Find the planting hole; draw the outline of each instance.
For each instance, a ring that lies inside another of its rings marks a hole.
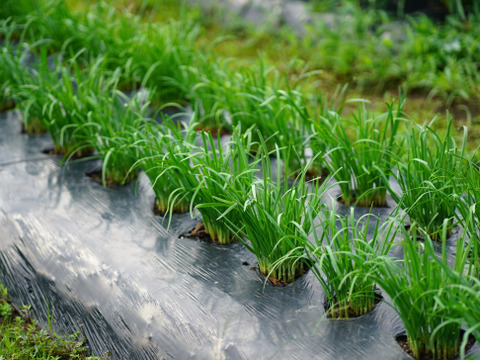
[[[403,350],[405,352],[411,356],[414,357],[413,353],[409,346],[406,333],[400,333],[395,336],[395,339],[400,346]],[[472,348],[475,343],[475,337],[470,333],[467,343],[465,347],[465,355]],[[434,360],[435,358],[431,352],[425,354],[420,354],[420,358],[423,360]],[[465,331],[461,329],[459,340],[459,344],[461,344]],[[458,351],[457,354],[448,359],[456,359],[460,353]]]

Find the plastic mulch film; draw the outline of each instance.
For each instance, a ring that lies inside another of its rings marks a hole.
[[[31,137],[21,133],[21,121],[17,111],[0,114],[0,280],[7,286],[14,305],[30,304],[34,316],[44,323],[51,317],[54,330],[59,333],[81,330],[96,356],[111,352],[113,359],[409,359],[396,342],[395,335],[403,331],[403,326],[386,298],[368,314],[350,321],[330,321],[324,318],[324,293],[318,281],[311,272],[286,287],[275,287],[268,282],[264,289],[264,278],[255,270],[256,260],[240,243],[224,246],[180,237],[195,226],[198,220],[190,219],[190,214],[174,215],[170,228],[166,231],[166,221],[152,213],[154,195],[146,176],[141,176],[138,183],[116,188],[103,188],[85,175],[96,163],[91,161],[75,162],[60,166],[58,157],[43,154],[42,149],[51,145],[48,136]],[[391,208],[375,210],[382,216],[387,216]],[[475,344],[468,354],[480,354],[479,346]],[[455,250],[453,242],[448,249]]]

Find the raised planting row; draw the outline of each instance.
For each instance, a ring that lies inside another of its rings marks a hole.
[[[127,25],[113,8],[101,3],[83,22],[73,18],[65,23],[88,27],[91,40],[102,44],[123,39],[102,49],[83,42],[74,49],[75,37],[70,37],[58,46],[49,48],[55,17],[44,20],[33,12],[33,20],[20,26],[8,19],[3,25],[5,37],[0,60],[0,77],[5,80],[3,87],[5,102],[13,101],[23,114],[25,131],[33,133],[48,131],[54,143],[53,153],[61,154],[65,160],[90,154],[102,160],[101,182],[105,185],[118,185],[130,180],[141,170],[149,177],[157,199],[155,208],[172,219],[173,212],[200,212],[204,229],[197,227],[191,235],[206,232],[213,241],[224,244],[239,240],[257,257],[259,270],[274,284],[286,286],[311,268],[327,293],[328,316],[339,320],[367,314],[381,299],[380,289],[390,298],[407,331],[407,346],[416,358],[448,359],[465,350],[470,334],[480,339],[478,324],[480,306],[465,312],[479,290],[480,256],[477,204],[480,192],[480,172],[465,151],[465,141],[459,148],[451,136],[451,119],[445,134],[439,135],[428,125],[416,125],[403,114],[404,97],[401,93],[397,106],[388,103],[385,115],[369,114],[363,100],[338,101],[338,107],[322,99],[314,101],[303,94],[299,84],[291,84],[272,69],[231,71],[221,59],[212,60],[211,54],[195,50],[192,42],[184,48],[175,42],[170,49],[164,44],[188,37],[191,29],[184,23],[146,25],[137,20]],[[354,212],[342,217],[325,196],[334,184],[339,186],[343,204],[368,207],[386,206],[388,193],[398,205],[390,217],[382,222],[370,213],[357,220]],[[189,122],[178,122],[151,109],[150,103],[170,99],[171,94],[180,94],[190,101],[193,111]],[[110,14],[115,30],[110,40],[92,25],[100,9]],[[458,230],[455,264],[447,264],[446,241],[452,229]],[[47,29],[38,41],[28,32],[31,24]],[[354,102],[358,109],[350,118],[343,115],[343,106]],[[125,84],[140,85],[141,90],[126,96]],[[390,255],[402,247],[403,260]],[[231,132],[231,137],[221,137],[222,130]],[[202,128],[217,129],[216,133],[197,130]],[[325,179],[319,176],[327,171],[331,174]],[[441,247],[441,257],[436,254],[435,247]],[[14,42],[20,31],[21,43]],[[178,48],[186,51],[179,57]]]

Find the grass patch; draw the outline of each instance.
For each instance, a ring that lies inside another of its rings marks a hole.
[[[82,336],[77,332],[67,337],[60,336],[46,329],[40,327],[37,322],[29,317],[27,311],[27,316],[21,314],[8,302],[8,290],[0,283],[0,358],[5,359],[28,360],[32,359],[45,360],[94,360],[107,359],[98,357],[90,356],[88,349],[85,345]]]

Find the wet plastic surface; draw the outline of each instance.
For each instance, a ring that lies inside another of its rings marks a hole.
[[[311,271],[293,284],[281,288],[267,284],[263,291],[263,277],[250,268],[256,265],[256,259],[240,243],[224,246],[177,237],[195,226],[196,221],[187,214],[174,215],[171,228],[167,231],[160,218],[152,213],[154,197],[146,177],[141,177],[138,183],[112,189],[103,188],[84,175],[96,162],[73,162],[66,166],[59,165],[60,158],[42,154],[41,150],[51,144],[48,135],[31,137],[21,133],[21,121],[17,111],[0,114],[0,279],[9,289],[14,305],[31,304],[33,313],[44,324],[49,314],[53,316],[53,330],[62,333],[76,331],[80,326],[94,353],[100,355],[110,352],[113,359],[332,359],[410,359],[395,342],[395,335],[403,330],[400,320],[384,300],[369,314],[351,321],[322,321],[324,292]],[[475,344],[468,354],[480,354],[479,346]],[[391,208],[376,210],[385,217]]]

